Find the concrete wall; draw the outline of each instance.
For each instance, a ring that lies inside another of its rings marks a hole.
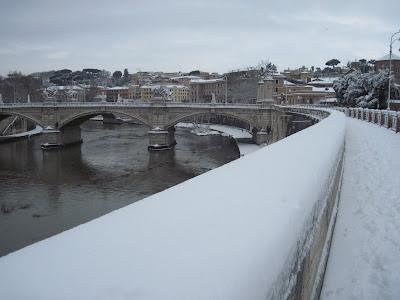
[[[315,214],[315,222],[313,227],[310,231],[310,234],[313,238],[310,245],[307,245],[308,241],[306,239],[301,247],[309,247],[304,257],[299,256],[295,263],[297,270],[298,271],[290,275],[295,278],[296,283],[290,292],[288,299],[318,299],[322,288],[323,280],[324,275],[333,234],[333,230],[336,219],[337,213],[338,202],[340,195],[341,184],[343,168],[343,149],[339,161],[332,171],[333,175],[333,181],[327,193],[327,200],[321,198],[322,202],[326,201],[326,206],[319,208],[316,207]]]

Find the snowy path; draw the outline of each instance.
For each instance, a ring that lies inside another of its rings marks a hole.
[[[345,162],[342,191],[339,207],[339,211],[324,283],[321,299],[400,299],[400,174],[400,135],[381,127],[366,122],[348,118],[347,123]]]

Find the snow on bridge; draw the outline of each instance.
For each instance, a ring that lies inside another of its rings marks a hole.
[[[321,299],[325,300],[336,299],[400,299],[400,174],[400,136],[393,131],[364,121],[348,118],[347,123],[345,161],[342,190],[339,206],[339,210]]]
[[[337,182],[344,145],[345,117],[342,113],[332,112],[330,116],[315,125],[251,154],[159,193],[99,218],[0,258],[0,283],[1,297],[5,299],[244,299],[261,299],[281,297],[297,291],[308,295],[314,291],[312,275],[297,276],[293,271],[311,267],[314,275],[325,240],[325,236],[329,219],[324,219],[328,208],[332,211],[336,197],[333,182]],[[297,279],[305,280],[300,286],[295,285]]]

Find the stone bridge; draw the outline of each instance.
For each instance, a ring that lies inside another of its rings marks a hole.
[[[91,118],[100,115],[106,116],[115,115],[125,116],[149,127],[149,149],[169,149],[175,145],[174,125],[195,116],[206,115],[216,115],[225,116],[245,122],[253,135],[254,141],[258,144],[269,144],[287,136],[290,123],[295,115],[301,115],[315,121],[318,117],[302,108],[289,107],[270,104],[253,105],[200,103],[193,104],[175,103],[145,102],[147,103],[43,103],[21,104],[0,104],[0,120],[10,116],[21,116],[44,128],[44,142],[55,143],[61,145],[73,144],[81,141],[81,134],[80,125]]]

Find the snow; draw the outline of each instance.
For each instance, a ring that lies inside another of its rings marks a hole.
[[[333,98],[326,98],[321,100],[320,103],[337,103],[337,98],[331,97]]]
[[[342,113],[334,112],[330,116],[317,124],[249,155],[99,218],[0,258],[0,291],[3,299],[190,299],[266,299],[276,287],[282,286],[282,272],[285,274],[293,268],[291,264],[313,216],[315,205],[324,198],[325,188],[331,181],[331,171],[336,165],[344,142],[345,118]]]
[[[313,85],[312,90],[312,91],[317,92],[324,92],[335,93],[335,90],[331,87],[314,87]]]
[[[236,139],[241,138],[252,138],[252,136],[250,132],[244,129],[236,127],[226,125],[214,124],[196,124],[196,126],[195,127],[193,123],[189,123],[181,122],[176,125],[177,127],[186,128],[190,128],[197,127],[209,129],[211,134],[215,134],[211,132],[212,131],[217,131],[221,133],[225,133],[226,135],[231,136]]]
[[[386,61],[390,60],[390,54],[391,53],[387,54],[384,56],[376,60],[377,61]],[[392,54],[392,55],[391,59],[394,60],[400,60],[400,57],[393,53]]]
[[[203,84],[212,83],[225,82],[225,79],[221,78],[217,78],[215,79],[194,79],[190,80],[190,84]]]
[[[116,87],[110,87],[106,89],[108,90],[126,90],[130,88],[126,86],[114,86]]]
[[[236,139],[252,139],[252,134],[248,131],[244,129],[236,127],[226,125],[212,124],[196,124],[196,126],[192,123],[187,123],[181,122],[176,125],[177,127],[186,128],[193,128],[191,132],[199,136],[211,135],[220,134],[230,136]],[[247,155],[255,151],[260,150],[261,146],[255,144],[243,143],[237,141],[237,145],[239,149],[241,156]]]
[[[247,155],[256,151],[262,148],[262,146],[255,144],[242,143],[238,142],[237,144],[240,152],[240,155],[243,156]]]
[[[175,80],[186,79],[196,80],[197,79],[201,79],[201,77],[197,76],[180,76],[176,77],[172,77],[171,80]]]
[[[90,118],[90,120],[95,121],[103,121],[104,119],[105,118],[101,115],[100,115]]]
[[[284,85],[295,85],[295,84],[289,81],[285,80],[284,83]]]
[[[336,225],[321,298],[325,300],[334,299],[400,299],[400,237],[399,233],[400,223],[400,177],[398,173],[400,169],[400,136],[389,130],[367,122],[348,118],[347,125],[345,159],[342,190],[337,221]]]
[[[35,125],[37,126],[33,129],[29,131],[24,132],[16,134],[6,135],[0,137],[3,138],[5,139],[8,138],[27,137],[41,133],[43,130],[43,128],[37,125]]]

